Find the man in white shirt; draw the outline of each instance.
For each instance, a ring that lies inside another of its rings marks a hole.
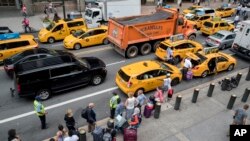
[[[73,131],[71,129],[68,133],[69,136],[64,139],[64,141],[78,141],[79,139],[80,138],[76,135],[73,135]]]
[[[173,52],[171,48],[169,46],[166,51],[166,58],[167,62],[173,65],[174,63],[173,56]]]
[[[182,71],[183,75],[183,79],[186,80],[186,75],[188,71],[188,70],[192,69],[191,57],[190,59],[189,57],[184,60],[184,65]]]

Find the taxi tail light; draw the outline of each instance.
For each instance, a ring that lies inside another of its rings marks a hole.
[[[129,81],[127,84],[127,87],[130,88],[131,87],[133,83]]]
[[[192,69],[197,70],[200,68],[197,66]]]
[[[19,84],[17,84],[17,92],[20,93],[21,91],[21,85]]]

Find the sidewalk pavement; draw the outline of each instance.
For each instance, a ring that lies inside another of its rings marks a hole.
[[[0,8],[0,26],[8,26],[12,31],[17,32],[23,33],[24,31],[22,24],[23,17],[21,14],[20,10],[10,9],[6,9],[2,8],[1,10]],[[42,27],[43,29],[42,20],[45,16],[45,14],[44,13],[40,13],[33,16],[28,17],[30,21],[30,25],[34,30],[35,31],[39,31]],[[140,13],[145,14],[149,14],[153,12],[155,12],[155,5],[143,5],[141,9],[142,12]],[[222,2],[220,1],[215,3],[211,1],[211,3],[209,7],[216,8],[222,5]],[[182,10],[187,8],[193,4],[191,3],[183,3],[181,8],[180,9]],[[173,7],[178,7],[176,3],[170,3],[167,5],[171,5]],[[63,15],[62,11],[59,11],[58,14],[61,17],[63,17]],[[208,5],[205,3],[200,4],[203,6],[204,6]],[[53,14],[52,13],[49,17],[53,19]],[[70,11],[66,11],[66,13],[72,12]]]
[[[147,119],[143,117],[142,122],[139,128],[137,129],[138,141],[204,141],[228,141],[230,137],[227,137],[229,126],[232,122],[233,118],[234,110],[245,105],[241,101],[242,96],[246,88],[250,88],[250,81],[245,80],[249,68],[246,68],[241,70],[214,80],[189,89],[174,94],[173,98],[170,102],[162,104],[161,111],[159,119],[154,119],[153,115]],[[240,83],[238,87],[230,91],[221,91],[220,86],[218,82],[227,77],[236,76],[239,72],[243,74]],[[234,105],[233,110],[228,110],[227,105],[230,98],[234,93],[237,97]],[[182,95],[182,100],[180,110],[174,110],[175,99],[178,95]],[[192,103],[191,101],[194,89],[198,88],[200,90],[198,98],[197,103]],[[211,83],[215,83],[214,93],[212,97],[207,97],[208,88]],[[106,127],[106,125],[108,118],[102,120],[97,122],[97,126]],[[90,133],[87,133],[87,140],[91,141],[94,139]],[[123,136],[119,133],[117,137],[117,141],[123,141]],[[248,110],[248,122],[250,119],[250,110]],[[80,128],[87,131],[87,126],[85,126]],[[250,99],[249,97],[247,103],[250,103]]]

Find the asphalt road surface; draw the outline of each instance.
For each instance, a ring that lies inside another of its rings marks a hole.
[[[141,56],[131,59],[126,59],[117,53],[108,45],[99,45],[101,46],[90,47],[78,50],[69,50],[79,57],[85,56],[94,56],[102,59],[107,65],[108,74],[104,83],[98,86],[88,86],[55,95],[48,100],[43,102],[48,111],[47,120],[48,126],[49,128],[45,130],[40,130],[40,119],[34,114],[33,107],[33,99],[27,98],[11,97],[9,88],[13,86],[13,82],[5,73],[2,66],[0,68],[0,116],[0,141],[7,140],[7,133],[9,129],[14,128],[24,141],[37,141],[45,139],[55,135],[56,133],[58,124],[62,124],[65,125],[63,118],[67,108],[72,108],[75,113],[74,117],[78,123],[77,124],[78,127],[86,124],[85,120],[80,117],[80,113],[82,108],[87,106],[88,102],[94,102],[96,105],[95,110],[97,114],[97,119],[99,120],[109,116],[109,111],[108,102],[111,96],[111,92],[117,89],[114,81],[116,73],[121,66],[142,60],[155,59],[155,55],[152,53],[145,56]],[[196,78],[190,81],[182,82],[174,87],[175,92],[181,91],[212,80],[217,77],[220,77],[232,72],[223,72],[216,75],[210,76],[206,78]],[[236,68],[232,71],[236,71],[249,66],[249,63],[235,56],[238,61]],[[61,42],[57,42],[53,44],[41,44],[40,47],[52,48],[55,49],[64,49]],[[199,35],[197,39],[200,43],[204,42],[205,36]],[[126,96],[125,94],[118,90],[122,99],[125,100]],[[224,52],[234,55],[228,50],[224,50]],[[148,92],[147,96],[151,95],[154,92]]]

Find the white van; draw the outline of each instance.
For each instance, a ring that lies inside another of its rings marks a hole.
[[[211,8],[199,8],[194,10],[194,14],[199,16],[204,15],[208,15],[215,16],[215,10]]]

